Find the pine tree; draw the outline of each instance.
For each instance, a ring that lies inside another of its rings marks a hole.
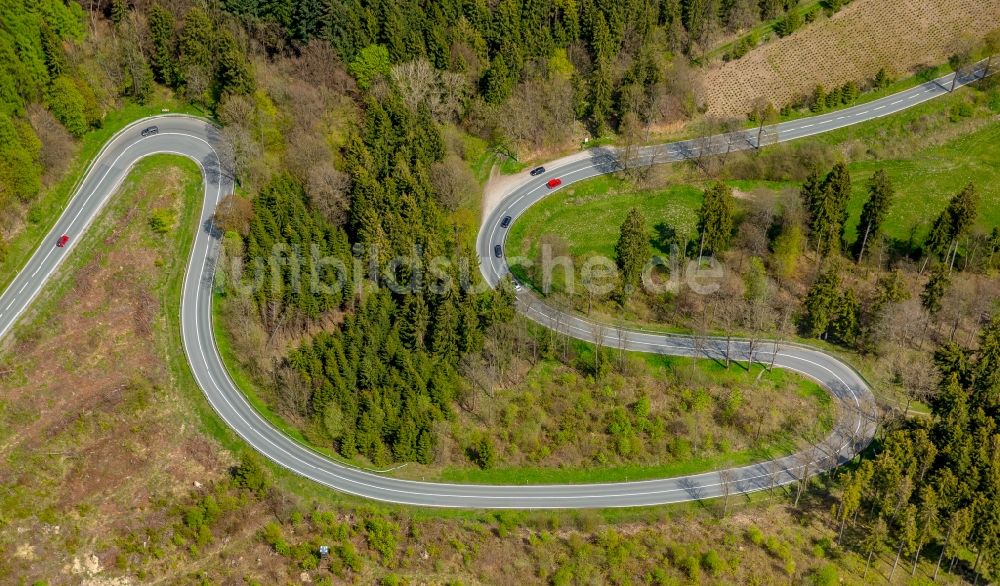
[[[793,4],[787,11],[784,17],[779,24],[775,26],[775,30],[780,37],[785,37],[790,35],[799,29],[802,25],[802,17],[797,4]]]
[[[434,354],[449,359],[456,358],[458,351],[458,314],[454,304],[449,300],[445,300],[438,305],[432,327],[431,336],[431,349]]]
[[[608,62],[613,58],[615,51],[606,19],[601,11],[597,10],[591,25],[591,37],[590,42],[591,52],[596,62]]]
[[[831,332],[836,339],[847,344],[853,344],[856,340],[860,332],[859,318],[861,307],[856,295],[852,289],[846,289],[839,299],[836,310],[836,316],[831,324]]]
[[[205,11],[197,7],[193,7],[185,14],[182,28],[178,38],[178,81],[185,85],[190,99],[206,99],[206,93],[212,80],[215,63],[214,52],[214,43],[215,31],[211,21]]]
[[[153,47],[150,62],[155,78],[158,82],[173,86],[175,79],[175,65],[174,61],[175,41],[175,22],[172,14],[158,3],[154,3],[149,11],[148,24]]]
[[[830,228],[831,247],[840,243],[848,215],[848,206],[852,192],[852,185],[849,170],[843,162],[836,164],[824,180],[824,185],[829,191],[829,197],[833,198],[828,203],[832,224]]]
[[[125,19],[128,13],[128,5],[127,0],[112,0],[111,4],[110,15],[111,20],[114,25],[120,25]]]
[[[67,68],[66,57],[62,45],[61,39],[54,33],[50,27],[43,23],[40,27],[40,38],[46,66],[50,78],[54,79],[60,76]]]
[[[862,580],[866,579],[873,556],[877,553],[881,554],[885,547],[885,541],[888,535],[888,525],[880,514],[864,538],[862,545],[868,550],[865,569]]]
[[[403,316],[400,327],[400,339],[409,348],[415,350],[424,348],[430,318],[427,306],[421,294],[411,294],[406,296],[403,309]]]
[[[965,235],[974,225],[978,212],[978,198],[974,185],[970,182],[953,198],[949,205],[951,209],[951,235],[953,242],[951,260],[949,264],[949,269],[953,268],[958,246],[958,239]]]
[[[780,17],[784,9],[784,0],[760,0],[762,19],[765,20],[770,20]]]
[[[826,222],[824,190],[820,174],[817,169],[813,169],[806,178],[800,191],[800,195],[803,205],[808,217],[809,233],[809,242],[815,249],[819,250],[822,237],[826,231],[825,222]]]
[[[806,332],[812,337],[819,337],[825,334],[836,317],[839,309],[840,297],[840,279],[835,270],[831,269],[819,276],[807,294],[804,304],[806,310],[805,319]]]
[[[615,247],[616,261],[620,273],[621,287],[620,295],[622,300],[626,299],[640,286],[642,270],[650,255],[649,235],[647,231],[645,218],[637,208],[631,208],[620,228],[619,238]]]
[[[927,541],[934,538],[938,530],[939,503],[937,494],[932,486],[926,485],[919,490],[919,507],[916,518],[917,530],[917,540],[911,576],[915,576],[921,550]]]
[[[734,32],[751,28],[759,22],[760,16],[760,9],[757,0],[734,0],[731,5],[727,13],[726,19],[726,23],[730,30]]]
[[[705,248],[717,254],[725,251],[729,244],[732,234],[733,226],[732,211],[733,205],[732,201],[731,188],[724,183],[717,182],[705,191],[703,201],[698,213],[698,221],[697,225],[701,240],[699,255],[700,259]]]
[[[589,117],[596,135],[601,136],[607,131],[609,118],[612,112],[613,100],[613,91],[609,68],[606,62],[600,60],[593,69],[590,82],[590,106]]]
[[[899,544],[891,573],[890,571],[889,582],[891,583],[892,579],[902,553],[904,552],[909,553],[916,549],[917,532],[916,519],[916,508],[912,505],[908,505],[903,510],[902,516],[898,524],[897,537]]]
[[[936,315],[941,310],[941,302],[950,284],[950,279],[945,264],[938,264],[932,271],[930,277],[923,290],[920,296],[922,306],[932,315]]]
[[[251,67],[242,49],[233,36],[227,31],[219,35],[217,44],[218,60],[218,71],[217,78],[218,88],[217,93],[220,98],[226,94],[239,94],[246,95],[253,92],[255,83]]]
[[[876,239],[881,232],[881,228],[890,208],[894,191],[892,184],[884,170],[878,169],[869,180],[869,197],[864,206],[857,227],[858,240],[854,243],[857,261],[860,265],[863,258],[865,250],[869,241]]]
[[[416,457],[418,462],[422,464],[432,464],[434,459],[433,444],[430,433],[425,429],[419,433],[416,451]]]
[[[969,183],[957,194],[950,200],[947,206],[936,219],[925,242],[925,248],[929,251],[935,253],[949,266],[949,271],[953,267],[958,248],[958,242],[974,225],[978,211],[978,198],[973,184]]]

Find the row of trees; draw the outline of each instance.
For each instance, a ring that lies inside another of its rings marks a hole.
[[[163,85],[183,91],[189,100],[213,106],[229,94],[244,95],[252,93],[255,87],[254,75],[243,43],[224,23],[212,18],[205,10],[197,6],[191,8],[184,13],[179,25],[171,11],[156,3],[149,8],[147,18],[148,38],[143,40],[142,48],[135,57],[136,64],[134,78],[141,79],[147,75]],[[112,17],[118,28],[136,35],[143,35],[123,2],[115,2]],[[148,94],[142,82],[136,80],[138,96],[141,100]]]

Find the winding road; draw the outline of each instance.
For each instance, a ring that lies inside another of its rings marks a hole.
[[[543,485],[462,485],[396,479],[336,462],[296,442],[271,425],[252,407],[229,375],[216,346],[212,324],[212,293],[220,236],[211,223],[217,203],[234,188],[226,146],[218,129],[209,122],[193,117],[166,115],[138,121],[115,135],[97,155],[68,205],[43,242],[0,297],[0,338],[7,334],[31,304],[139,159],[156,153],[173,153],[197,161],[203,172],[205,196],[180,300],[182,341],[194,377],[217,414],[252,447],[277,464],[325,486],[365,498],[417,506],[476,508],[597,508],[659,505],[761,490],[837,466],[865,447],[874,435],[874,398],[865,380],[848,365],[827,353],[803,345],[758,343],[753,358],[814,378],[837,399],[839,418],[832,433],[820,443],[797,454],[769,462],[703,474],[653,480],[602,484]],[[638,149],[629,165],[662,163],[759,146],[787,141],[888,115],[944,94],[952,87],[951,75],[866,104],[822,115],[767,127],[762,135],[756,130]],[[547,178],[561,177],[564,185],[618,169],[621,163],[613,151],[595,150],[585,157],[549,164],[547,174],[523,180],[485,219],[477,242],[483,276],[493,286],[508,270],[505,259],[492,254],[494,245],[503,243],[507,231],[499,226],[504,216],[515,218],[550,192],[545,186]],[[531,319],[579,339],[592,341],[598,336],[609,346],[673,355],[724,357],[728,351],[725,339],[703,339],[603,326],[546,305],[529,291],[519,293],[519,308]],[[730,357],[746,359],[750,343],[737,340],[728,348]],[[160,133],[142,138],[140,129],[155,123]],[[71,235],[66,247],[55,246],[60,234]],[[977,72],[957,81],[959,86],[972,81]]]

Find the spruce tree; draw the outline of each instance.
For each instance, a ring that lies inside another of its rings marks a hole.
[[[978,211],[978,198],[973,184],[969,183],[957,194],[950,200],[948,205],[935,220],[924,245],[926,250],[937,255],[949,266],[949,271],[953,267],[957,252],[959,239],[967,233],[975,223]]]
[[[890,208],[894,191],[892,184],[884,170],[879,169],[873,175],[869,181],[868,191],[869,197],[864,206],[857,227],[858,239],[855,243],[856,258],[859,265],[862,260],[869,241],[876,239],[881,232],[881,228]]]
[[[733,225],[732,211],[733,205],[731,188],[722,182],[717,182],[705,191],[703,201],[698,213],[698,229],[701,241],[699,253],[699,259],[705,249],[717,254],[725,251],[729,244],[732,235]]]
[[[458,314],[454,304],[449,300],[444,300],[438,305],[432,327],[431,336],[431,350],[436,355],[448,359],[456,358],[458,351]]]
[[[154,3],[149,12],[148,23],[152,44],[152,53],[150,59],[150,63],[156,80],[166,85],[173,86],[175,79],[175,65],[174,61],[175,41],[175,22],[172,14],[158,3]]]
[[[950,278],[948,274],[946,265],[942,264],[938,264],[932,271],[930,277],[923,290],[920,296],[922,306],[932,315],[936,315],[941,310],[941,301],[950,285]]]
[[[650,255],[649,235],[647,231],[645,218],[637,208],[631,208],[620,228],[619,238],[615,247],[616,261],[620,274],[621,288],[620,295],[623,302],[640,286],[642,270]]]
[[[843,230],[847,220],[848,212],[847,208],[852,192],[852,185],[849,170],[843,162],[836,164],[824,180],[824,185],[830,189],[829,196],[833,198],[828,204],[831,210],[831,218],[834,224],[831,229],[831,234],[838,243],[841,239]]]
[[[831,324],[836,318],[841,300],[840,293],[840,279],[835,270],[831,269],[821,275],[810,289],[804,303],[806,311],[804,322],[807,333],[812,337],[819,337],[825,335]]]
[[[416,294],[411,294],[406,296],[403,309],[403,316],[400,323],[400,339],[409,348],[413,350],[424,349],[425,341],[430,318],[428,309],[422,295]]]
[[[590,81],[590,118],[594,133],[599,136],[606,133],[613,106],[613,89],[608,64],[604,61],[598,61],[593,70]]]

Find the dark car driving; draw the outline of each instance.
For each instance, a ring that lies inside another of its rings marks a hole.
[[[158,126],[154,125],[146,128],[141,131],[141,136],[145,137],[157,134],[158,132]]]
[[[530,174],[532,176],[537,176],[545,172],[545,168],[541,166],[531,169]]]
[[[511,216],[505,216],[502,220],[500,224],[501,228],[507,228],[510,224],[512,219]]]
[[[494,246],[494,253],[497,258],[503,257],[502,256],[502,246],[498,244]]]

